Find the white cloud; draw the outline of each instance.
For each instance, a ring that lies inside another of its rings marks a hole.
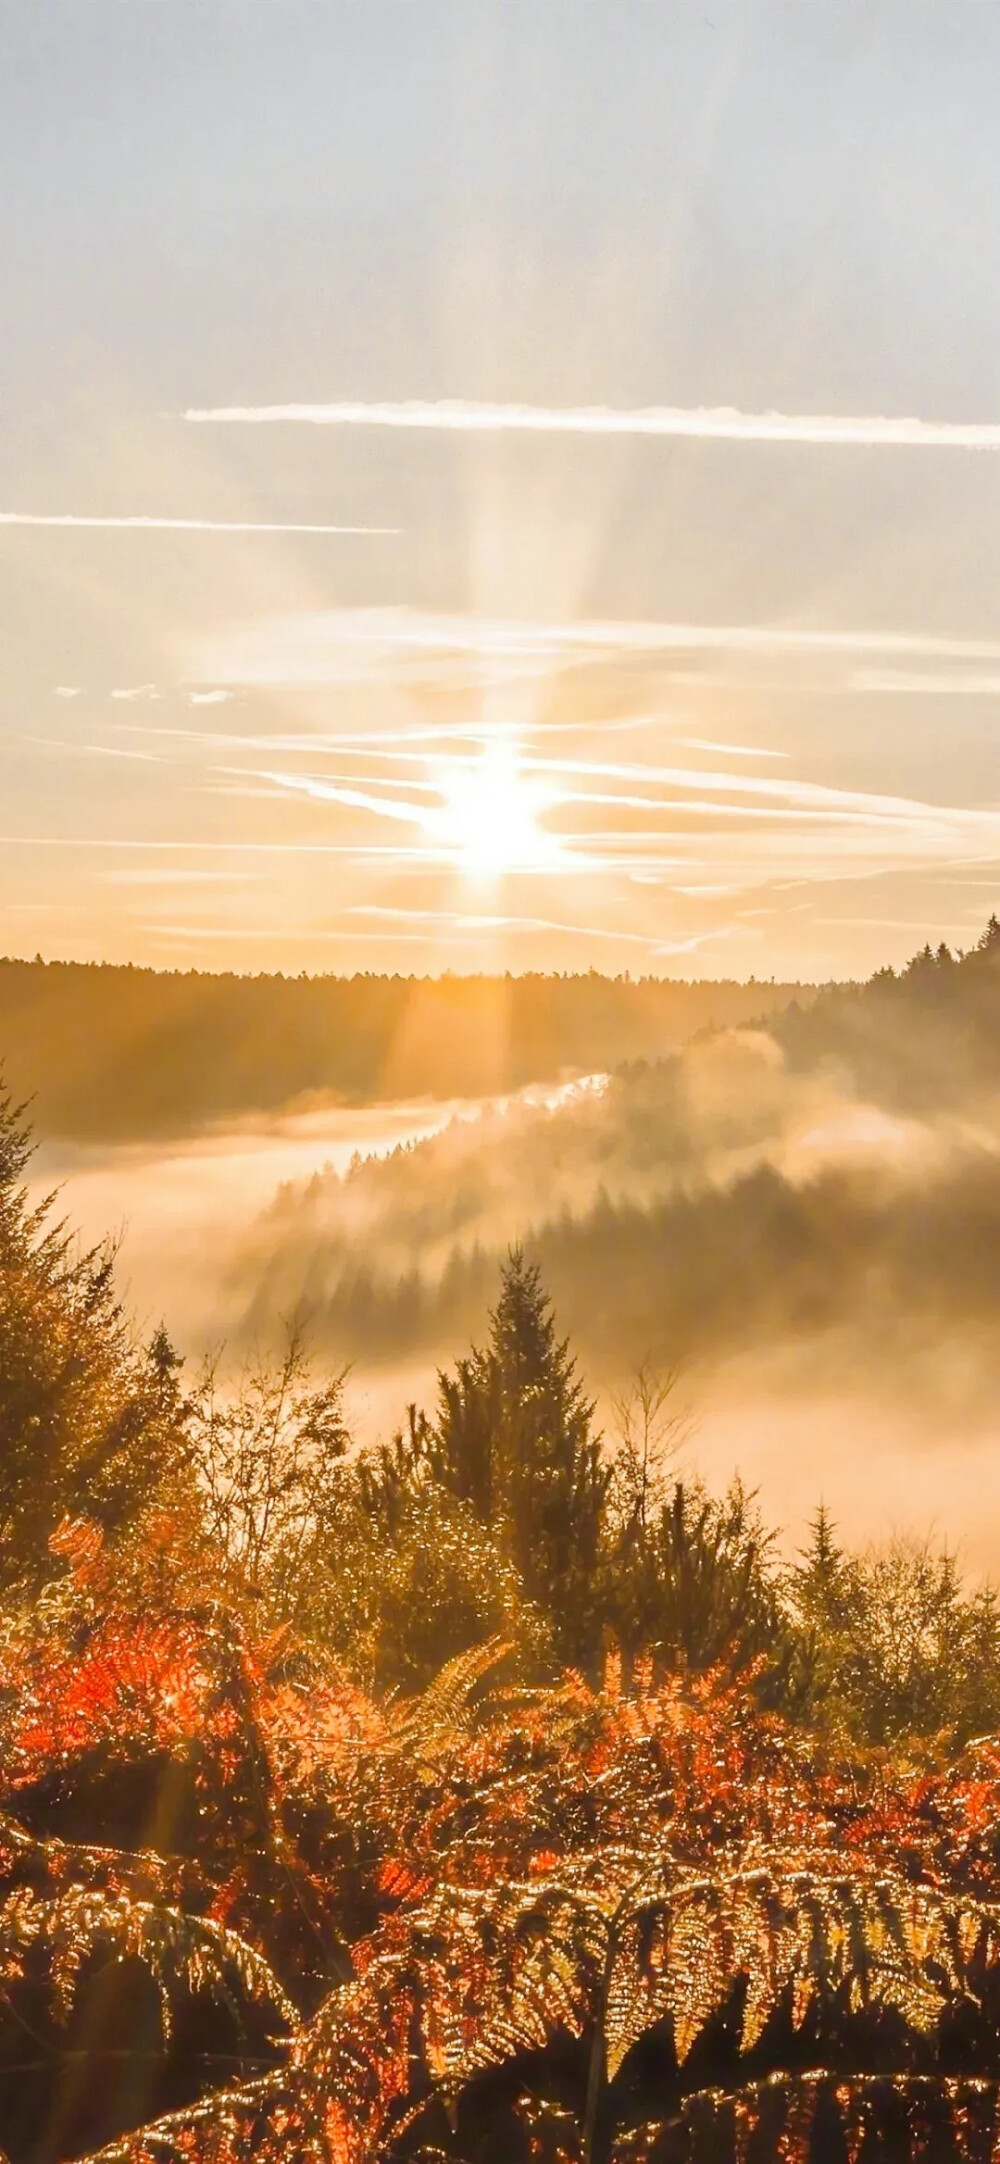
[[[813,872],[820,857],[829,877],[853,869],[886,870],[892,865],[966,862],[998,849],[1000,814],[994,810],[837,788],[778,776],[570,759],[561,762],[524,755],[521,764],[526,775],[543,773],[550,782],[549,804],[557,816],[557,851],[548,871],[569,875],[667,869],[678,875],[710,867],[756,877],[764,865],[772,875]],[[447,865],[455,855],[434,832],[434,812],[424,800],[436,787],[411,776],[395,783],[379,776],[263,771],[255,778],[281,790],[362,815],[356,846],[360,857],[372,852],[366,837],[384,820],[412,827],[415,839],[398,850],[400,861]]]
[[[229,521],[137,515],[114,517],[72,514],[39,514],[0,510],[0,527],[110,529],[251,534],[287,534],[341,536],[375,536],[396,535],[402,530],[395,527],[252,521]]]
[[[164,762],[156,754],[113,746],[86,743],[76,746],[66,745],[66,749],[75,749],[86,754],[122,760],[161,764]]]
[[[580,925],[536,916],[483,914],[366,904],[348,906],[345,913],[348,917],[384,921],[387,925],[425,923],[446,931],[481,932],[499,930],[549,931],[576,937],[603,939],[637,945],[655,952],[662,951],[660,938],[633,931],[586,924]]]
[[[723,755],[773,760],[786,760],[791,756],[788,751],[690,736],[676,738],[677,743],[684,748],[718,753]]]
[[[1000,423],[932,421],[906,416],[856,416],[746,412],[736,408],[651,406],[627,409],[598,406],[549,407],[519,403],[502,404],[468,400],[341,401],[186,409],[183,418],[192,423],[301,424],[460,433],[522,433],[674,438],[721,441],[864,447],[954,448],[980,450],[1000,450]]]
[[[478,682],[555,673],[585,663],[608,663],[622,657],[658,657],[706,652],[787,660],[809,657],[1000,663],[1000,640],[878,630],[824,629],[777,625],[690,624],[626,619],[543,620],[436,614],[404,606],[297,613],[253,619],[207,642],[191,672],[203,679],[250,685],[347,683],[411,675],[422,681],[456,678]]]
[[[257,881],[258,873],[232,868],[223,869],[208,867],[181,868],[169,866],[157,866],[151,869],[133,867],[106,872],[101,875],[105,884],[116,886],[159,888],[166,885],[199,885],[220,883],[227,886],[237,882]]]
[[[853,672],[850,688],[861,693],[886,693],[916,696],[928,695],[994,697],[1000,696],[1000,675],[969,672],[942,672],[883,669],[871,669]]]
[[[160,694],[158,687],[150,682],[136,686],[115,688],[111,693],[112,700],[118,701],[159,700]]]
[[[64,685],[57,685],[55,688],[55,695],[60,698],[66,700],[72,700],[80,695],[80,687]]]

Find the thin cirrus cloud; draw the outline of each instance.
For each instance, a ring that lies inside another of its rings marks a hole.
[[[44,514],[5,510],[0,513],[0,526],[20,528],[89,529],[169,531],[218,534],[247,534],[347,536],[397,536],[402,529],[382,526],[249,521],[230,521],[145,515],[113,516],[82,514]]]
[[[733,407],[698,407],[652,406],[621,408],[593,405],[568,407],[455,399],[427,400],[302,402],[186,409],[182,418],[196,424],[298,424],[468,434],[520,433],[606,437],[686,438],[694,440],[854,447],[1000,450],[1000,422],[929,421],[914,416],[791,414],[775,411],[749,412]]]
[[[675,810],[692,791],[702,798],[750,797],[760,801],[776,815],[787,807],[810,816],[911,823],[915,818],[952,817],[950,812],[907,797],[856,791],[780,777],[632,762],[542,758],[528,751],[518,762],[522,773],[541,774],[575,786],[559,789],[559,801]],[[355,778],[269,771],[260,777],[270,783],[398,819],[419,820],[425,816],[425,807],[403,799],[385,799],[358,789]],[[634,793],[644,783],[675,792],[668,803]],[[578,782],[620,782],[633,787],[619,792],[579,788]],[[437,784],[408,777],[405,787],[423,794],[437,794]],[[451,765],[473,768],[478,764],[478,753],[451,759]],[[727,808],[721,802],[713,808],[722,813]],[[741,804],[743,813],[753,808]],[[371,777],[381,785],[382,776]]]
[[[34,733],[30,734],[19,733],[18,740],[33,748],[40,747],[72,756],[97,756],[115,759],[162,765],[164,761],[159,755],[128,748],[48,737]]]
[[[553,674],[586,663],[607,663],[627,657],[656,659],[703,652],[785,660],[816,659],[1000,664],[998,640],[873,629],[822,629],[793,626],[671,622],[636,619],[552,620],[437,614],[408,607],[375,607],[352,610],[304,611],[253,619],[205,642],[190,673],[194,681],[252,685],[349,683],[390,672],[431,681],[439,678]]]
[[[995,852],[1000,844],[1000,813],[791,781],[747,777],[745,773],[573,762],[537,762],[527,758],[525,771],[541,769],[562,784],[552,789],[552,807],[560,816],[560,857],[550,868],[571,874],[710,862],[698,852],[722,853],[731,872],[735,860],[767,867],[770,876],[788,869],[814,870],[820,843],[826,868],[965,861]],[[398,783],[372,776],[366,788],[363,777],[278,771],[258,777],[280,790],[364,815],[367,822],[389,821],[416,829],[414,841],[400,850],[400,862],[448,863],[450,853],[434,839],[432,810],[423,799],[434,793],[434,784]],[[359,830],[356,849],[367,856],[372,847]],[[585,823],[589,812],[605,815],[600,827]],[[640,827],[631,822],[635,812],[648,815]],[[620,788],[591,785],[618,780]]]
[[[574,937],[593,938],[641,946],[654,952],[665,951],[662,940],[639,932],[589,924],[579,925],[544,917],[513,914],[475,914],[446,910],[429,910],[370,904],[351,905],[345,912],[346,917],[382,922],[388,925],[422,923],[444,930],[478,934],[503,930],[546,931]]]
[[[256,872],[237,869],[202,866],[190,868],[158,865],[152,868],[132,867],[111,870],[102,875],[104,883],[111,886],[131,887],[196,886],[219,884],[228,886],[238,882],[256,882],[259,876]]]
[[[869,669],[854,672],[850,688],[862,693],[983,697],[1000,697],[1000,673],[928,671],[895,669]]]

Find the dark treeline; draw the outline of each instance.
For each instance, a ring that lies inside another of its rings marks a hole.
[[[37,1127],[45,1136],[116,1139],[175,1134],[252,1112],[273,1112],[310,1093],[328,1093],[349,1102],[487,1094],[667,1053],[701,1028],[726,1026],[777,1010],[805,988],[771,983],[695,982],[586,975],[416,978],[362,974],[352,978],[159,972],[141,967],[0,960],[0,1039],[9,1086],[33,1102]]]

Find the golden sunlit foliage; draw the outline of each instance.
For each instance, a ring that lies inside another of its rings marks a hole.
[[[166,1333],[137,1348],[114,1299],[110,1261],[83,1259],[24,1202],[25,1134],[8,1104],[0,1180],[0,1272],[12,1506],[0,1536],[0,2145],[16,2164],[98,2157],[121,2164],[521,2164],[877,2164],[884,2158],[993,2159],[1000,2147],[1000,1626],[992,1593],[967,1594],[951,1557],[911,1544],[851,1556],[820,1510],[804,1556],[782,1565],[753,1500],[736,1482],[721,1499],[676,1469],[669,1380],[644,1372],[619,1408],[624,1444],[610,1457],[534,1263],[512,1250],[484,1340],[439,1377],[438,1403],[378,1450],[353,1448],[337,1379],[316,1386],[294,1334],[282,1365],[185,1385]]]
[[[81,1612],[53,1623],[49,1642],[8,1658],[2,1695],[5,1778],[0,1945],[7,2005],[16,2023],[30,2005],[45,2088],[9,2084],[9,2026],[0,2022],[0,2113],[13,2154],[76,2155],[96,2121],[123,2159],[373,2159],[494,2155],[501,2135],[517,2156],[838,2158],[864,2137],[868,2155],[991,2155],[1000,2013],[1000,1862],[991,1845],[1000,1803],[1000,1745],[982,1743],[937,1773],[880,1756],[843,1758],[757,1708],[751,1684],[654,1676],[648,1659],[627,1677],[613,1649],[598,1691],[572,1676],[542,1692],[503,1685],[500,1645],[459,1660],[419,1700],[377,1705],[288,1640],[250,1640],[221,1614],[103,1617],[80,1644]],[[113,1848],[31,1833],[31,1819],[98,1815],[144,1771],[147,1794],[187,1784],[190,1809],[155,1849],[139,1808]],[[93,1995],[135,1962],[149,1972],[157,2012],[142,2085],[110,2078],[108,2058],[142,2056],[119,1996],[113,2046],[102,2040]],[[73,2102],[74,2050],[89,2018],[91,2073],[103,2068],[103,2104]],[[77,1641],[72,1722],[59,1644]],[[212,2067],[201,2048],[210,2002],[216,2006]],[[161,2114],[130,2135],[143,2104]]]

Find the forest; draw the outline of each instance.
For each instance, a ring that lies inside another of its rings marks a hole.
[[[582,975],[456,976],[291,976],[159,971],[140,967],[41,961],[0,960],[0,1032],[9,1087],[33,1098],[45,1136],[116,1139],[180,1133],[245,1113],[273,1111],[312,1094],[368,1103],[403,1096],[471,1096],[515,1090],[529,1082],[607,1068],[626,1058],[659,1058],[702,1027],[721,1027],[772,1012],[809,988],[768,982],[698,981]]]
[[[680,1462],[672,1373],[640,1362],[605,1434],[534,1253],[514,1242],[499,1261],[484,1329],[441,1368],[431,1404],[409,1407],[392,1440],[358,1445],[346,1419],[344,1377],[313,1369],[301,1330],[233,1375],[182,1360],[163,1326],[143,1340],[118,1294],[113,1246],[84,1247],[50,1204],[28,1201],[32,1139],[24,1109],[7,1094],[0,1115],[0,2139],[13,2164],[100,2156],[108,2164],[503,2164],[743,2164],[994,2158],[1000,2151],[1000,1610],[991,1585],[969,1586],[948,1546],[901,1536],[852,1553],[819,1498],[807,1543],[790,1556],[738,1478],[716,1493]]]
[[[804,1373],[840,1335],[842,1365],[899,1377],[937,1350],[939,1375],[956,1372],[946,1348],[958,1344],[971,1391],[990,1397],[996,1386],[992,1324],[1000,1249],[999,926],[994,921],[963,956],[928,947],[897,972],[882,969],[867,984],[832,986],[754,1023],[701,1031],[661,1060],[622,1058],[607,1076],[552,1108],[527,1105],[460,1121],[418,1143],[286,1186],[232,1251],[228,1279],[235,1325],[251,1338],[306,1299],[318,1339],[334,1362],[391,1363],[411,1349],[443,1357],[454,1342],[481,1329],[507,1244],[524,1237],[588,1367],[602,1377],[644,1362],[707,1374],[732,1355],[795,1355]]]

